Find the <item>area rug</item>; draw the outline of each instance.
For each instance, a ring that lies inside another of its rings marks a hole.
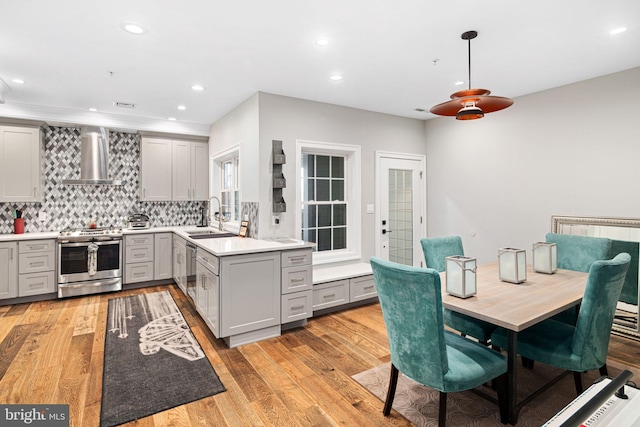
[[[400,374],[398,381],[393,408],[417,426],[438,426],[438,412],[439,392],[423,386]],[[447,426],[504,426],[500,421],[498,406],[470,391],[450,393],[447,400]],[[549,390],[526,405],[520,410],[517,426],[541,426],[577,396],[572,375],[567,375]],[[536,362],[533,370],[518,367],[518,402],[563,371]],[[389,377],[390,364],[386,363],[353,376],[353,378],[381,400],[380,412],[386,397]],[[636,383],[640,377],[638,370],[624,366],[614,361],[607,362],[609,376],[615,376],[624,369],[628,369],[634,373]],[[600,376],[597,370],[583,374],[583,384],[585,389]],[[483,391],[495,397],[495,393],[488,387],[482,387]]]
[[[110,299],[108,303],[107,331],[105,341],[102,397],[100,423],[102,427],[115,426],[225,391],[224,387],[179,310],[169,291],[163,291],[134,296]]]

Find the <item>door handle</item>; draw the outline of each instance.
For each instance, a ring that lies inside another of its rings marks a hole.
[[[391,230],[382,229],[382,234],[392,233],[391,232],[393,231]]]

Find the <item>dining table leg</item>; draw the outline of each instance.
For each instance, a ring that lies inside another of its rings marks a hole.
[[[507,411],[509,418],[509,422],[512,426],[517,424],[518,415],[516,395],[517,389],[517,332],[512,330],[508,330],[508,334],[507,377]]]

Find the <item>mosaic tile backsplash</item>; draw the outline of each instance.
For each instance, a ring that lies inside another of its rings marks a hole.
[[[197,224],[200,208],[206,206],[206,202],[142,202],[138,200],[139,188],[140,135],[121,132],[110,131],[109,178],[123,180],[123,186],[96,185],[70,185],[62,184],[63,179],[76,179],[80,177],[80,128],[48,126],[44,128],[45,149],[44,170],[44,201],[40,203],[0,203],[0,233],[5,234],[13,233],[13,213],[15,209],[22,209],[25,220],[25,232],[58,231],[67,228],[83,228],[87,226],[90,219],[95,219],[99,227],[123,227],[128,216],[133,213],[143,213],[149,215],[152,227]],[[41,212],[46,215],[46,221],[38,221]],[[257,208],[251,207],[249,212]]]

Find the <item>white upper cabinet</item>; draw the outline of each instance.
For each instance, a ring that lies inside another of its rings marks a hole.
[[[209,154],[208,143],[204,142],[188,141],[143,137],[141,145],[141,174],[140,201],[203,201],[208,200],[208,181],[209,169],[208,162]]]
[[[43,201],[42,180],[42,160],[44,146],[42,142],[42,131],[38,128],[1,125],[0,130],[0,202],[39,202]]]
[[[209,180],[209,147],[208,143],[198,142],[192,142],[190,151],[191,155],[191,183],[192,191],[191,200],[205,201],[209,199],[209,190],[208,186]]]
[[[191,200],[191,157],[190,152],[191,146],[191,142],[187,141],[172,141],[172,154],[173,164],[172,183],[173,201],[186,201]]]
[[[141,141],[140,170],[140,201],[172,201],[172,141],[158,138],[147,138],[143,137]]]

